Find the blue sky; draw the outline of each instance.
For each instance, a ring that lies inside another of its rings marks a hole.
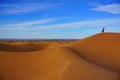
[[[105,27],[105,31],[108,32],[120,32],[120,1],[118,0],[1,0],[0,5],[0,38],[6,38],[25,39],[72,39],[77,39],[84,38],[86,37],[100,32],[103,27]]]

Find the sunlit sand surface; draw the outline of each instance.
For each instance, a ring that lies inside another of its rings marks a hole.
[[[89,37],[75,43],[72,48],[73,49],[79,53],[77,54],[79,54],[85,58],[89,60],[94,62],[95,63],[104,67],[118,71],[120,71],[120,33],[104,33],[100,34],[97,34],[93,36]]]
[[[55,41],[51,42],[47,41],[39,42],[20,42],[16,41],[10,42],[4,41],[6,42],[0,42],[0,80],[120,80],[120,33],[100,33],[81,40],[75,41],[67,41],[69,42],[63,41],[59,42]]]

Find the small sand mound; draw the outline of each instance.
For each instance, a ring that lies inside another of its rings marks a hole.
[[[47,44],[35,44],[31,43],[21,44],[8,44],[0,43],[0,51],[11,52],[28,52],[41,50],[45,49],[47,46]]]
[[[78,52],[80,56],[81,56],[97,64],[107,68],[115,70],[120,71],[120,33],[99,33],[101,34],[97,34],[90,37],[86,38],[74,43],[75,44],[71,44],[72,46],[71,48]]]

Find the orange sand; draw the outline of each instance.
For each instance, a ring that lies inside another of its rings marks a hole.
[[[111,69],[118,71],[120,71],[120,33],[100,33],[102,34],[97,34],[93,36],[86,38],[77,42],[72,45],[72,49],[73,49],[79,53],[77,54],[79,54],[83,57],[101,66]]]
[[[0,80],[120,80],[120,34],[118,33],[102,33],[84,39],[79,41],[67,43],[63,42],[63,45],[62,43],[52,42],[17,42],[9,43],[1,42],[0,45]]]

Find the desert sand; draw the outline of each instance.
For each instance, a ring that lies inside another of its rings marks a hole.
[[[47,41],[43,42],[25,42],[15,41],[11,42],[3,41],[5,42],[0,41],[0,80],[120,80],[120,33],[99,33],[83,39],[82,40],[65,42],[66,41],[59,42],[55,41],[51,42]]]

